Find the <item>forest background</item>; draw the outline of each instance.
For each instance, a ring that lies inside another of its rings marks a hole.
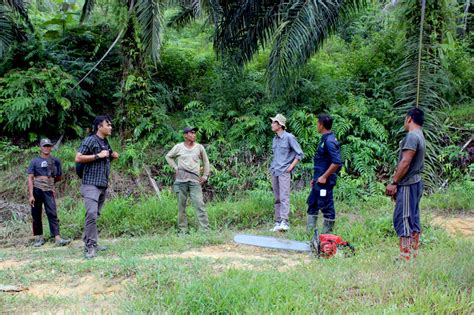
[[[270,117],[282,112],[288,119],[288,130],[297,137],[306,155],[296,171],[293,184],[297,190],[307,190],[312,176],[312,160],[320,138],[316,126],[318,113],[330,113],[335,119],[334,130],[340,143],[344,162],[335,194],[338,201],[355,202],[383,193],[397,162],[399,141],[403,138],[403,118],[408,108],[418,106],[426,112],[427,122],[424,129],[429,141],[425,175],[426,193],[442,192],[451,187],[472,193],[472,133],[474,124],[471,8],[468,1],[344,1],[338,14],[329,16],[325,25],[306,16],[308,8],[296,2],[274,20],[263,22],[258,6],[241,8],[231,2],[201,1],[137,2],[135,6],[117,1],[33,1],[27,6],[21,3],[2,0],[0,4],[0,23],[3,27],[0,36],[0,130],[0,165],[3,174],[0,192],[3,199],[22,204],[26,199],[25,171],[28,160],[38,153],[37,143],[42,136],[62,143],[54,153],[64,164],[65,180],[58,186],[58,193],[71,207],[78,198],[79,181],[74,171],[74,156],[81,139],[86,135],[96,114],[110,114],[114,122],[113,148],[122,155],[113,168],[111,196],[130,198],[152,193],[146,169],[162,189],[171,186],[173,171],[165,162],[164,155],[175,143],[182,140],[181,128],[189,125],[199,127],[198,141],[206,146],[212,166],[211,178],[204,188],[207,200],[236,200],[248,191],[271,191],[268,169],[271,153]],[[248,25],[229,24],[225,14],[245,19]]]

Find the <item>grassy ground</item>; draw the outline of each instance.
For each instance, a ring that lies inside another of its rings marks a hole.
[[[129,206],[126,199],[111,200],[101,219],[102,235],[108,236],[100,242],[110,248],[89,262],[82,258],[82,244],[78,239],[66,248],[57,248],[50,243],[39,249],[32,249],[27,242],[7,243],[0,251],[0,284],[16,285],[26,290],[16,293],[0,293],[0,313],[232,313],[274,313],[278,314],[343,313],[446,313],[471,314],[474,310],[472,286],[474,282],[474,242],[472,236],[450,235],[443,229],[430,223],[434,217],[461,216],[472,221],[472,211],[469,207],[469,186],[458,196],[456,191],[423,200],[423,229],[421,254],[415,263],[401,264],[392,261],[398,251],[396,237],[391,226],[391,202],[385,198],[375,197],[353,204],[337,203],[339,214],[336,232],[353,243],[358,251],[355,257],[318,260],[304,254],[283,252],[236,245],[232,241],[234,233],[246,233],[270,235],[271,194],[255,192],[237,202],[214,202],[208,208],[214,231],[205,235],[195,232],[185,236],[177,236],[174,229],[167,227],[169,220],[174,220],[175,205],[171,198],[160,201],[145,198],[136,204],[137,213],[131,218],[130,211],[120,210]],[[283,237],[300,240],[308,239],[303,226],[304,193],[296,193],[293,199],[293,228]],[[83,217],[83,213],[72,208],[63,214],[66,234],[75,235],[77,228],[73,223]],[[135,236],[133,218],[150,222],[146,232]],[[12,223],[21,235],[27,224]],[[124,221],[128,223],[129,234],[123,233]],[[123,236],[110,239],[115,234]]]

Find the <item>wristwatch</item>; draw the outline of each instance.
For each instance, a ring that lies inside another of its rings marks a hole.
[[[399,182],[394,181],[392,181],[392,185],[396,185],[397,187],[398,183]]]
[[[93,155],[95,156],[95,160],[99,159],[100,158],[98,154]]]

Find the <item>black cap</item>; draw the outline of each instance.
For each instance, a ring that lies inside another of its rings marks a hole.
[[[48,146],[52,146],[51,140],[47,138],[44,138],[40,140],[40,147]]]
[[[186,127],[183,129],[183,133],[187,133],[193,131],[197,132],[198,130],[198,128],[196,127]]]

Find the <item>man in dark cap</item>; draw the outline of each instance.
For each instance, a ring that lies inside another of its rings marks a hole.
[[[201,144],[196,143],[196,133],[199,128],[187,127],[183,129],[184,142],[175,145],[166,155],[166,159],[169,165],[175,169],[175,181],[173,187],[174,192],[176,192],[178,197],[178,228],[181,233],[187,232],[188,226],[186,211],[186,205],[189,195],[196,210],[200,228],[205,231],[209,230],[208,216],[204,204],[201,184],[202,186],[208,179],[210,170],[210,166],[207,154],[204,148]],[[203,163],[204,168],[202,177],[200,174],[201,162]]]
[[[50,230],[50,235],[55,238],[55,245],[62,246],[69,244],[71,240],[62,239],[60,235],[59,226],[59,222],[55,200],[54,183],[60,180],[62,175],[61,164],[59,160],[51,155],[52,145],[50,139],[45,138],[40,140],[40,155],[31,161],[27,171],[28,175],[28,180],[29,202],[31,206],[31,212],[33,221],[32,226],[35,238],[34,247],[41,247],[45,242],[43,234],[42,219],[42,206],[44,205],[46,214],[48,218]]]

